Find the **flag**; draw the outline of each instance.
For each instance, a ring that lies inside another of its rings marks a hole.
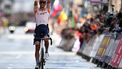
[[[54,17],[63,9],[61,5],[59,4],[59,0],[55,0],[53,4],[53,10],[51,14],[52,17]]]
[[[62,22],[67,20],[68,19],[67,15],[64,10],[62,11],[61,12],[58,18],[58,23],[60,24]]]

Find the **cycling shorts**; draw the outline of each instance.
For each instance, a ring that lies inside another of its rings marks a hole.
[[[48,25],[40,24],[42,25],[36,26],[34,33],[34,45],[36,41],[39,41],[39,43],[41,39],[39,38],[44,38],[44,36],[48,36],[49,38],[49,30]]]

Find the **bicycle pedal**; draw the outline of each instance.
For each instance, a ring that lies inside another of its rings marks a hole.
[[[44,59],[44,66],[46,62]]]
[[[35,67],[35,69],[39,69],[39,67]]]

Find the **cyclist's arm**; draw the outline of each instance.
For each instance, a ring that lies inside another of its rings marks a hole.
[[[51,2],[50,0],[47,0],[47,7],[49,14],[50,12],[50,8],[51,4],[50,6]]]
[[[38,0],[34,0],[34,14],[36,14],[39,8],[38,7]]]

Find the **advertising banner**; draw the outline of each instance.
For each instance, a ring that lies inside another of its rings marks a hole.
[[[120,68],[122,68],[122,60],[121,60],[118,68],[122,69]]]
[[[112,48],[110,49],[108,54],[106,54],[107,58],[105,60],[106,63],[109,63],[111,61],[116,49],[119,43],[119,42],[118,38],[117,41],[116,39],[114,43],[111,44],[114,44],[110,47]]]
[[[109,52],[111,52],[114,45],[115,47],[115,40],[113,36],[111,36],[110,42],[106,50],[105,54],[103,58],[103,61],[107,63],[109,62],[111,57],[109,55],[108,57]]]
[[[85,44],[85,49],[84,47],[83,53],[88,56],[90,56],[90,51],[91,53],[93,45],[95,38],[94,36],[92,39],[91,38],[87,44]]]
[[[95,57],[95,55],[96,55],[102,41],[105,35],[103,34],[98,36],[97,36],[94,42],[92,50],[90,54],[90,57]]]
[[[106,35],[100,45],[100,49],[99,47],[96,57],[97,59],[101,60],[101,59],[104,55],[107,48],[110,42],[110,36],[108,35]]]
[[[101,0],[89,0],[93,3],[101,3]]]
[[[114,67],[118,67],[122,58],[122,35],[121,38],[117,47],[114,54],[113,58],[111,62],[111,65]]]

